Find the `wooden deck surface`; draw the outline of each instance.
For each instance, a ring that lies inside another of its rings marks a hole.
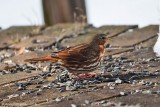
[[[160,58],[156,57],[152,49],[157,39],[158,27],[157,25],[151,25],[143,28],[139,28],[135,25],[127,26],[104,26],[99,28],[95,28],[91,26],[87,26],[79,24],[61,24],[46,28],[38,27],[13,27],[3,31],[0,31],[0,97],[0,106],[19,107],[17,106],[28,107],[32,106],[39,107],[110,107],[114,106],[123,107],[159,107],[160,103]],[[66,47],[88,42],[96,33],[106,33],[109,32],[113,35],[110,42],[110,48],[106,48],[106,56],[104,62],[104,74],[99,77],[93,77],[82,80],[69,80],[66,82],[59,82],[53,83],[56,79],[56,73],[50,73],[49,77],[47,68],[51,62],[40,62],[35,64],[25,63],[24,59],[49,55],[50,53]],[[73,81],[74,85],[79,82],[79,87],[72,90],[76,86],[70,87],[65,84]]]

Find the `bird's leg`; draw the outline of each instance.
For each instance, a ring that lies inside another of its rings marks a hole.
[[[95,75],[101,74],[105,72],[105,67],[103,62],[100,62],[99,70],[97,70],[93,72],[86,73],[80,74],[78,76],[79,78],[83,78],[97,76]]]

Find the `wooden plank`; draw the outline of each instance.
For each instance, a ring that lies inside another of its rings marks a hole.
[[[135,86],[131,87],[130,85],[126,84],[121,84],[117,86],[116,86],[114,90],[110,90],[106,85],[102,85],[101,83],[102,87],[98,89],[98,87],[96,91],[91,91],[82,93],[77,95],[71,96],[69,97],[73,100],[67,100],[67,98],[62,101],[58,103],[54,102],[55,101],[50,102],[46,102],[38,105],[35,107],[47,107],[53,105],[51,106],[62,107],[64,105],[68,106],[67,107],[71,106],[71,104],[74,104],[80,106],[84,104],[85,104],[85,100],[87,100],[91,102],[93,104],[89,105],[91,104],[87,105],[90,107],[91,105],[91,107],[94,106],[96,107],[97,102],[103,101],[104,100],[108,100],[113,97],[114,98],[118,97],[120,92],[125,90],[125,92],[127,92],[133,90],[133,88],[136,89],[140,89],[144,87],[142,86],[137,86],[133,87]],[[107,88],[102,88],[104,86]]]
[[[11,45],[15,43],[16,43],[20,42],[22,38],[31,34],[39,34],[40,28],[42,27],[38,26],[19,26],[15,27],[11,27],[5,30],[1,30],[0,35],[1,40],[0,45],[0,49],[4,49],[9,47]]]
[[[54,43],[63,38],[66,36],[73,35],[76,31],[77,33],[77,34],[82,30],[84,30],[85,25],[78,24],[74,25],[76,24],[67,23],[69,24],[58,24],[54,26],[48,27],[44,30],[40,33],[42,33],[41,35],[37,35],[29,37],[27,37],[19,42],[18,43],[14,43],[12,46],[12,47],[17,48],[25,47],[26,48],[37,48],[40,47],[38,48],[42,47],[43,48],[48,47],[54,45]],[[33,41],[41,41],[38,43]],[[75,26],[77,27],[75,30]]]
[[[13,74],[0,75],[0,85],[1,83],[0,90],[0,106],[31,106],[44,107],[53,106],[60,107],[65,105],[70,107],[72,103],[76,105],[81,106],[85,103],[85,100],[91,101],[91,105],[86,105],[89,106],[93,106],[97,107],[97,105],[96,104],[104,100],[107,100],[107,102],[113,102],[117,104],[120,102],[125,103],[128,105],[135,105],[139,103],[142,103],[139,105],[143,106],[147,106],[147,105],[151,106],[155,104],[155,106],[159,105],[159,101],[160,99],[156,95],[148,94],[142,94],[138,93],[134,94],[129,94],[125,96],[120,96],[119,93],[122,92],[129,92],[137,90],[153,90],[158,91],[159,89],[159,75],[156,75],[153,79],[149,76],[136,79],[137,82],[144,81],[149,81],[154,83],[158,83],[157,86],[140,85],[134,84],[125,83],[117,84],[114,89],[109,89],[108,82],[104,82],[95,84],[87,85],[89,86],[85,89],[79,89],[75,91],[68,91],[60,92],[57,88],[45,89],[41,91],[41,95],[29,94],[22,96],[22,92],[29,90],[38,90],[40,86],[44,86],[51,83],[55,78],[56,75],[54,75],[45,79],[41,78],[33,79],[32,82],[35,83],[44,79],[45,83],[39,84],[32,84],[27,86],[25,90],[18,90],[18,86],[14,83],[26,82],[26,79],[42,73],[41,71],[33,71],[30,73],[29,73],[22,72],[24,71]],[[130,65],[129,63],[124,63],[124,65],[126,64],[125,69],[131,70],[129,69],[135,70],[134,74],[135,73],[142,73],[143,68],[148,71],[152,72],[156,70],[159,70],[159,61],[154,61],[148,62],[145,64],[141,64],[142,61],[155,57],[155,55],[151,48],[140,49],[138,50],[134,50],[134,47],[131,46],[130,48],[111,48],[113,47],[107,49],[106,56],[109,55],[113,55],[113,59],[115,55],[119,55],[116,57],[126,57],[129,59],[134,61],[138,65],[134,66]],[[8,60],[12,60],[14,63],[19,64],[24,64],[23,60],[27,58],[38,57],[49,55],[51,51],[46,51],[44,52],[36,52],[26,53],[22,55],[18,55],[11,58],[5,59]],[[156,27],[151,27],[147,28],[144,31],[139,29],[140,30],[135,30],[136,33],[140,32],[145,35],[149,34],[150,35],[154,34]],[[129,77],[130,76],[126,75],[126,71],[120,70],[119,77],[121,79],[125,79]],[[155,39],[152,35],[151,38],[153,37],[153,42],[150,38],[150,36],[146,36],[150,39],[145,40],[146,45],[144,46],[149,47],[154,41]],[[98,32],[107,32],[106,28],[102,29],[98,29],[90,33],[87,34],[91,35],[94,34]],[[52,32],[53,28],[49,29],[46,29],[45,34],[43,35],[52,34]],[[9,99],[8,96],[14,94],[16,94],[21,95],[14,98]],[[58,102],[54,101],[58,97],[62,97],[62,101]],[[119,37],[124,34],[117,35],[120,35],[118,36],[113,37],[113,40],[119,38]],[[130,42],[137,45],[137,43],[139,44],[140,43],[136,41],[136,42]],[[140,36],[140,41],[144,40],[144,38]],[[83,36],[79,36],[76,38],[83,37],[83,41],[84,40],[84,36],[82,35]],[[112,78],[112,76],[108,75],[110,76],[105,76],[108,78]],[[40,63],[43,64],[48,64],[51,62],[46,62],[48,63]],[[2,69],[6,66],[2,64]],[[122,32],[122,28],[121,30],[115,32]],[[150,65],[154,65],[156,67],[148,66]],[[130,32],[126,32],[123,34],[129,33]],[[107,73],[105,74],[111,74],[109,73],[111,72]],[[47,30],[49,31],[51,32],[47,32]],[[71,38],[69,39],[73,39],[75,38]],[[134,33],[134,29],[133,32],[131,33]],[[68,34],[70,34],[69,31]],[[153,30],[148,30],[151,29]],[[147,33],[144,32],[146,31]],[[128,43],[127,41],[126,44]],[[8,84],[11,83],[13,84]]]
[[[145,28],[138,29],[132,32],[127,32],[120,35],[114,39],[111,40],[111,44],[114,48],[114,46],[117,47],[125,47],[134,46],[141,43],[146,41],[157,36],[158,28],[158,24],[157,26],[155,25],[150,25],[152,26],[143,27]]]
[[[31,77],[38,74],[43,73],[39,71],[33,71],[33,73],[28,74],[24,72],[23,74],[23,72],[19,72],[15,74],[11,74],[3,75],[0,76],[0,81],[1,81],[0,85],[9,83],[17,81],[22,79],[25,78]],[[50,54],[49,50],[48,52],[34,52],[28,53],[21,55],[16,56],[9,58],[5,59],[5,61],[11,60],[13,63],[20,64],[25,64],[24,60],[26,59],[45,56],[51,55]],[[129,51],[133,50],[134,49],[129,49],[125,48],[127,49],[110,49],[110,51],[106,52],[106,56],[110,55],[114,55]],[[46,62],[48,63],[43,63],[49,65],[49,63],[52,63],[50,62]],[[6,64],[3,68],[2,66],[2,71],[6,66]]]
[[[47,106],[45,107],[52,105],[59,107],[63,105],[68,105],[68,106],[72,104],[76,104],[77,105],[82,104],[87,100],[91,101],[93,104],[99,101],[106,100],[111,100],[111,101],[115,98],[119,96],[120,91],[130,92],[130,91],[148,88],[148,86],[135,85],[122,83],[123,84],[116,85],[114,90],[110,90],[106,83],[99,83],[101,84],[96,84],[91,87],[87,89],[80,89],[77,91],[66,91],[62,93],[55,89],[51,89],[42,91],[41,95],[40,96],[36,96],[32,94],[24,96],[23,98],[19,97],[13,98],[15,99],[10,99],[6,105],[13,105],[17,106],[19,104],[24,104],[32,106]],[[12,91],[8,94],[3,90],[7,90],[8,87],[0,87],[0,90],[2,90],[0,95],[11,95],[16,88],[16,86],[14,86],[10,88],[12,88]],[[53,100],[58,97],[66,97],[62,100],[63,101],[58,103],[54,101]],[[96,87],[98,87],[94,89],[100,89],[96,91],[86,91],[95,87]],[[68,97],[72,98],[72,100],[67,100],[67,96]],[[83,91],[85,92],[80,94],[81,91]],[[137,57],[138,58],[139,58],[138,54]],[[6,98],[6,96],[3,97]],[[149,49],[148,51],[150,52]],[[15,92],[18,93],[20,92]],[[126,103],[129,104],[131,103]],[[34,89],[33,87],[32,89]],[[144,97],[143,99],[145,99]],[[136,61],[136,58],[135,59]],[[143,78],[142,79],[143,81]],[[20,102],[22,103],[19,103]]]
[[[40,57],[47,56],[51,54],[52,51],[53,53],[52,49],[51,51],[42,51],[44,52],[40,51],[36,51],[25,53],[20,55],[16,55],[12,57],[8,58],[5,59],[4,62],[7,61],[11,60],[13,63],[19,64],[23,64],[27,63],[23,61],[26,59],[35,58]]]
[[[153,47],[155,44],[158,38],[158,35],[148,40],[137,45],[137,47],[148,48],[149,47]]]
[[[7,84],[14,83],[18,81],[24,80],[28,78],[32,77],[38,74],[42,73],[42,71],[32,71],[31,73],[21,72],[19,72],[15,74],[10,74],[0,75],[0,79],[1,83],[0,81],[0,86],[6,85]]]
[[[129,95],[126,97],[117,98],[114,100],[110,100],[118,103],[119,103],[119,102],[130,105],[137,105],[138,104],[143,107],[159,107],[159,105],[160,97],[155,96],[157,95],[147,94],[132,94],[134,95]]]
[[[63,47],[70,46],[74,46],[78,44],[84,43],[88,43],[93,37],[95,34],[101,33],[105,33],[109,32],[111,34],[108,36],[112,36],[113,37],[119,35],[119,34],[124,32],[130,29],[134,29],[138,26],[104,26],[99,28],[93,29],[89,29],[89,32],[86,34],[79,36],[78,36],[74,38],[72,38],[64,39],[61,44],[62,44]]]

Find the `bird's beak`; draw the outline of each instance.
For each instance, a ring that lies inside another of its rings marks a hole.
[[[110,42],[110,38],[106,38],[105,44],[106,48],[109,48],[110,47],[110,43],[108,42]]]
[[[110,40],[110,38],[106,38],[105,42],[106,40],[107,44]]]
[[[107,36],[111,34],[108,32],[104,34],[106,35],[105,39],[106,37],[105,41],[108,42],[110,41],[109,37]]]

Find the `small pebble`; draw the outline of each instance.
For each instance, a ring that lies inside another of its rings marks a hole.
[[[19,84],[18,89],[19,90],[25,90],[26,86],[27,85],[21,84]]]
[[[144,94],[151,94],[151,90],[145,90],[141,92]]]
[[[20,96],[26,96],[24,95],[30,94],[36,91],[33,90],[27,90],[21,93],[23,94]]]
[[[0,70],[0,75],[2,75],[7,74],[2,70]]]
[[[69,97],[67,97],[67,100],[73,100],[73,98]]]
[[[113,103],[110,102],[103,104],[105,107],[113,107],[117,106]]]
[[[35,39],[31,41],[33,42],[31,43],[45,43],[49,41],[45,40],[41,40]]]
[[[108,102],[105,100],[103,100],[99,102],[99,104],[103,104]]]
[[[58,97],[54,100],[57,102],[61,102],[62,100],[62,99]]]
[[[71,91],[75,91],[76,89],[76,87],[72,86],[66,86],[66,90]]]
[[[158,89],[157,94],[160,95],[160,90],[159,91]]]
[[[27,70],[26,73],[31,73],[33,71]]]
[[[72,83],[72,81],[68,81],[67,80],[66,85],[70,86]]]
[[[116,89],[114,87],[110,86],[109,89],[114,90],[112,89]]]
[[[112,87],[116,85],[114,82],[110,82],[106,85],[108,86],[112,86]]]
[[[90,103],[91,105],[91,101],[87,100],[85,100],[85,104],[89,105]]]
[[[148,62],[157,60],[154,58],[150,58],[146,60]]]
[[[12,60],[8,60],[4,61],[4,63],[9,64],[13,64]]]
[[[123,96],[127,95],[128,94],[124,92],[120,92],[120,95]]]
[[[8,96],[9,99],[14,98],[19,96],[19,94],[13,94]]]
[[[117,84],[121,84],[122,82],[122,80],[118,78],[115,82]]]
[[[75,104],[71,104],[71,107],[79,107]]]
[[[143,80],[141,81],[137,84],[144,85],[147,83]]]
[[[135,90],[136,94],[137,93],[141,92],[141,90]]]
[[[156,67],[158,66],[153,63],[152,63],[147,66],[149,67]]]
[[[0,102],[4,100],[5,99],[0,98]]]
[[[120,102],[120,106],[124,107],[124,106],[128,105],[127,104]]]
[[[60,87],[59,90],[61,92],[63,92],[67,89],[64,87]]]
[[[36,91],[34,94],[38,96],[39,95],[41,95],[40,91]]]
[[[52,88],[48,85],[45,85],[40,88],[43,90]]]

